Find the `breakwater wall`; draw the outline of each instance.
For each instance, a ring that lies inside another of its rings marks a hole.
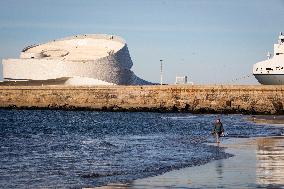
[[[284,86],[279,86],[243,85],[214,85],[210,86],[204,85],[182,86],[176,85],[170,85],[160,86],[109,86],[87,87],[48,86],[0,86],[0,108],[4,108],[53,109],[69,109],[67,110],[77,109],[115,111],[176,111],[196,113],[234,113],[257,114],[284,114],[283,108],[284,100]]]

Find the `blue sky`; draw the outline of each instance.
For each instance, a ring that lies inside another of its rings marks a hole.
[[[79,1],[65,0],[27,0],[23,1],[15,0],[0,0],[0,58],[17,58],[20,52],[25,46],[77,34],[94,33],[103,33],[119,35],[126,40],[134,65],[132,69],[138,76],[153,82],[159,82],[159,60],[164,59],[164,80],[168,83],[173,83],[176,76],[187,75],[193,83],[204,84],[213,84],[232,83],[232,80],[251,74],[253,64],[266,58],[267,51],[273,52],[273,45],[277,40],[279,32],[284,30],[284,0],[138,0],[111,0],[107,1],[99,0],[83,0]],[[236,84],[254,84],[258,82],[253,77],[237,81]]]

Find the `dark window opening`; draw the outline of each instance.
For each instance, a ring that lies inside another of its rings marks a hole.
[[[269,70],[273,71],[273,69],[271,68],[266,68],[266,70]]]

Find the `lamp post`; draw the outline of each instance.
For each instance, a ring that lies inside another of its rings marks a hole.
[[[163,63],[162,65],[163,60],[161,58],[160,63],[160,85],[163,85]]]

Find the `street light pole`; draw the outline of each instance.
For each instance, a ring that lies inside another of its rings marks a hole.
[[[163,61],[161,58],[160,63],[160,85],[163,85],[163,66],[162,61]]]

